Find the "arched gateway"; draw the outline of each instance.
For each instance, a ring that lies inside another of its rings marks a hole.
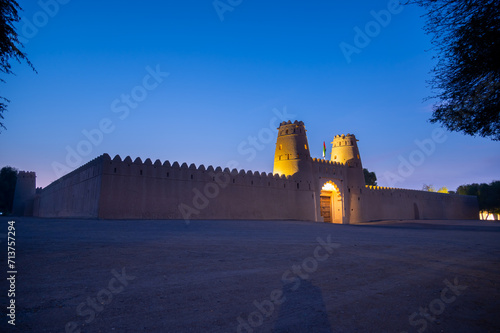
[[[328,181],[321,187],[320,204],[320,208],[321,216],[324,222],[335,223],[340,224],[344,223],[344,218],[345,216],[343,204],[343,199],[340,191],[337,185],[332,181]]]

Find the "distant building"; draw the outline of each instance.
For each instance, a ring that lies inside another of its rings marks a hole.
[[[286,219],[349,224],[379,220],[410,219],[479,219],[477,197],[371,186],[365,186],[362,165],[356,137],[351,134],[335,136],[332,145],[331,160],[311,158],[304,122],[289,122],[280,123],[276,145],[273,174],[191,165],[157,161],[126,158],[122,160],[117,154],[113,159],[107,154],[98,157],[35,193],[34,173],[29,173],[30,177],[19,179],[16,191],[16,202],[17,212],[43,217],[121,219]]]

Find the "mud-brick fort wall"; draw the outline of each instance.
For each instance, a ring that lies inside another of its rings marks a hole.
[[[288,121],[280,124],[276,146],[273,174],[199,166],[157,161],[116,157],[112,159],[108,154],[100,156],[51,184],[35,195],[35,173],[21,173],[16,187],[17,209],[20,214],[29,214],[32,206],[34,216],[117,219],[286,219],[316,221],[328,221],[336,223],[352,223],[396,219],[478,219],[479,215],[476,197],[377,187],[365,186],[362,166],[356,137],[351,134],[335,136],[330,160],[311,158],[304,123]]]
[[[351,214],[351,223],[366,221],[404,219],[478,219],[478,205],[476,197],[414,190],[387,188],[372,186],[366,186],[363,188],[350,188],[350,195],[351,201],[358,201],[361,211],[359,215]]]
[[[288,177],[248,171],[241,171],[200,166],[166,162],[157,161],[153,163],[149,158],[143,162],[138,158],[133,161],[129,156],[123,160],[118,156],[112,159],[106,153],[102,158],[102,180],[98,214],[98,218],[109,219],[285,219],[314,220],[314,195],[309,183]]]
[[[310,183],[290,177],[240,170],[242,171],[200,166],[166,162],[162,164],[158,159],[154,164],[149,158],[142,162],[140,158],[133,160],[129,156],[122,160],[118,155],[112,160],[109,155],[104,154],[79,168],[46,187],[36,199],[34,215],[42,217],[68,217],[114,219],[282,219],[315,220],[314,196]]]
[[[40,194],[36,196],[33,215],[43,217],[66,217],[89,218],[97,218],[98,214],[99,202],[101,190],[102,166],[102,156],[91,161],[70,173],[52,183],[43,189]]]

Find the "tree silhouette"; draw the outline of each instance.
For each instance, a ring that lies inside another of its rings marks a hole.
[[[433,192],[442,193],[446,193],[446,194],[450,193],[450,192],[446,186],[444,186],[440,188],[437,190],[435,188],[432,184],[426,185],[428,184],[424,184],[422,187],[422,191]]]
[[[434,77],[428,82],[436,95],[429,97],[439,100],[433,107],[433,112],[430,123],[439,123],[450,131],[462,132],[468,135],[486,137],[500,141],[500,2],[496,0],[409,0],[406,4],[417,4],[425,9],[427,20],[425,30],[432,38],[433,49],[437,51],[437,63],[432,72]]]
[[[478,197],[478,202],[480,211],[485,211],[489,213],[500,214],[500,181],[494,181],[489,184],[484,183],[480,184],[475,183],[473,184],[462,185],[457,188],[457,193],[463,195],[472,195]]]
[[[433,185],[432,184],[426,185],[428,184],[424,184],[422,187],[422,190],[425,191],[432,192],[436,192],[436,191]]]
[[[23,45],[19,42],[18,35],[13,25],[20,20],[18,13],[21,9],[21,8],[17,2],[13,0],[0,0],[0,72],[7,74],[13,74],[11,64],[11,60],[13,59],[20,63],[24,61],[36,72],[33,65],[28,59],[25,53],[20,50]],[[4,118],[3,113],[7,110],[7,106],[10,101],[7,98],[0,96],[0,129],[6,129],[2,121]],[[0,77],[1,83],[6,81]]]
[[[370,172],[368,169],[364,168],[363,170],[365,182],[366,186],[367,185],[377,186],[377,178],[375,172]]]

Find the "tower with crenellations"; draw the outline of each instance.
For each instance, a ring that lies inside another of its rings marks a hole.
[[[312,170],[312,162],[304,123],[301,121],[287,122],[282,122],[278,129],[278,135],[275,152],[273,174],[276,174],[288,176],[294,176],[301,179],[308,180],[311,178]]]
[[[354,134],[349,134],[336,135],[332,143],[332,147],[331,160],[337,162],[344,164],[348,164],[349,166],[354,167],[361,166],[361,161],[357,144],[357,140]]]
[[[332,143],[331,161],[347,165],[348,171],[349,186],[364,186],[364,178],[363,169],[357,144],[357,140],[354,134],[349,134],[336,135]]]
[[[13,214],[21,216],[21,215],[30,216],[33,214],[33,205],[35,197],[36,189],[36,173],[34,172],[19,171],[17,177],[16,186],[14,195],[13,210]]]

